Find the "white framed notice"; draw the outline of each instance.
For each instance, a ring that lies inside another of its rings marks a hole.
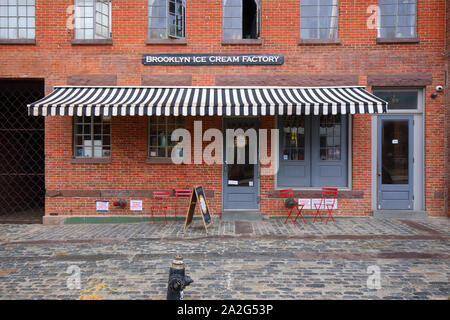
[[[99,212],[108,212],[109,210],[109,201],[100,200],[96,200],[96,211]]]
[[[142,211],[143,209],[143,201],[141,200],[130,200],[130,210],[133,211]]]
[[[311,209],[311,199],[298,199],[298,203],[299,205],[303,205],[303,209]]]
[[[323,210],[328,209],[336,210],[338,207],[338,200],[336,199],[331,198],[327,199],[326,198],[324,202],[322,202],[322,199],[318,198],[316,199],[311,199],[312,205],[311,209],[319,209]]]

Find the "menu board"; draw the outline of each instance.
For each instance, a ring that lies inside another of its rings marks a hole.
[[[208,227],[212,224],[212,221],[209,209],[204,191],[201,185],[194,187],[192,192],[186,217],[184,231],[192,222],[193,218],[197,202],[198,202],[201,210],[202,217],[204,224],[206,232],[208,231]]]

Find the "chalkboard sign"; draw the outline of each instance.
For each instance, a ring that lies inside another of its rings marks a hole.
[[[205,194],[201,185],[194,187],[192,192],[186,217],[185,225],[184,230],[191,224],[194,215],[197,202],[199,203],[204,224],[206,232],[208,231],[208,227],[211,225],[212,221],[210,213]]]

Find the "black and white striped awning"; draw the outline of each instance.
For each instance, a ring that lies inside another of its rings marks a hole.
[[[387,103],[368,92],[362,87],[281,87],[273,88],[233,87],[71,87],[56,87],[54,91],[42,99],[28,106],[30,115],[75,116],[90,115],[117,116],[151,115],[198,116],[211,115],[226,116],[286,115],[304,115],[372,113],[386,113]]]

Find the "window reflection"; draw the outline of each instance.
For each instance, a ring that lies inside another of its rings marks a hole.
[[[331,115],[321,115],[320,118],[320,160],[326,160],[337,161],[341,160],[341,116]]]

